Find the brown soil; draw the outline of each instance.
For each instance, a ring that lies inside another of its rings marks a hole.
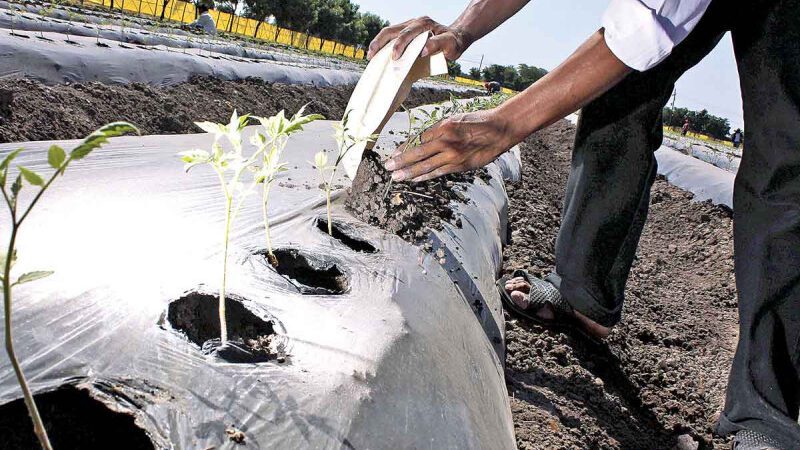
[[[170,303],[165,318],[171,328],[185,335],[188,340],[201,347],[204,353],[215,355],[229,362],[242,363],[262,362],[284,358],[281,351],[275,348],[272,343],[275,332],[272,322],[263,320],[248,309],[240,298],[227,294],[225,303],[229,342],[226,346],[220,346],[220,326],[218,318],[219,295],[191,292]]]
[[[519,449],[660,449],[725,448],[722,440],[712,438],[712,424],[721,408],[729,365],[735,348],[737,323],[736,296],[733,275],[732,224],[728,211],[706,203],[692,203],[691,196],[660,179],[654,185],[649,217],[626,290],[625,316],[604,345],[594,346],[579,336],[548,331],[523,319],[510,318],[507,323],[507,380]],[[524,180],[509,187],[513,243],[505,251],[505,272],[522,267],[541,277],[553,270],[554,248],[569,166],[574,127],[564,120],[530,137],[522,146]]]
[[[146,432],[137,426],[133,416],[122,412],[113,411],[102,402],[94,398],[85,390],[68,384],[52,391],[34,395],[35,401],[54,449],[90,449],[113,448],[121,450],[142,450],[155,448]],[[37,450],[42,449],[35,435],[30,417],[22,399],[18,399],[0,406],[0,449]]]
[[[178,134],[200,132],[192,122],[199,121],[227,122],[234,108],[242,113],[264,116],[273,115],[283,108],[292,113],[308,102],[308,112],[318,113],[330,119],[341,119],[354,86],[318,87],[307,85],[274,84],[252,79],[237,81],[225,81],[212,78],[199,78],[170,87],[155,87],[142,84],[110,85],[99,83],[61,84],[51,86],[27,79],[9,78],[0,80],[0,143],[34,140],[70,139],[84,137],[105,123],[122,120],[135,124],[143,134]],[[450,91],[427,88],[414,88],[405,104],[410,107],[449,100]],[[468,93],[454,93],[461,98],[474,96]]]
[[[443,223],[448,222],[461,227],[461,219],[457,217],[451,206],[452,203],[463,203],[468,200],[463,190],[466,184],[474,182],[477,177],[485,178],[489,176],[485,170],[474,171],[449,175],[425,182],[417,183],[401,183],[391,182],[391,175],[385,168],[379,154],[367,150],[364,155],[346,201],[346,206],[354,216],[365,222],[383,229],[413,243],[418,243],[428,238],[428,231],[442,229]]]

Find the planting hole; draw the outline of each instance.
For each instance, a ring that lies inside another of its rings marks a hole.
[[[272,322],[262,319],[245,307],[241,299],[227,294],[225,302],[229,344],[225,346],[220,346],[220,328],[218,310],[218,295],[196,292],[192,292],[170,303],[167,312],[167,322],[176,330],[182,333],[193,343],[201,347],[204,353],[213,354],[229,362],[240,362],[244,363],[263,362],[275,359],[282,360],[284,356],[278,339],[274,339],[276,334]]]
[[[95,399],[85,390],[70,386],[63,386],[54,391],[33,395],[53,447],[57,449],[93,449],[108,448],[138,450],[155,448],[146,432],[135,424],[133,415],[112,411],[102,402]],[[0,406],[0,449],[40,450],[41,447],[34,433],[32,424],[23,400],[19,399]]]
[[[332,225],[332,237],[338,240],[351,249],[357,252],[370,253],[376,253],[378,250],[371,244],[367,241],[360,238],[354,235],[353,231],[342,227],[338,223],[334,222]],[[328,233],[328,220],[321,218],[316,221],[317,228],[326,233]]]
[[[317,295],[344,294],[348,289],[348,278],[335,263],[304,255],[296,249],[278,249],[274,251],[278,266],[273,268],[281,275],[287,279],[304,294]],[[265,251],[260,256],[267,257]]]

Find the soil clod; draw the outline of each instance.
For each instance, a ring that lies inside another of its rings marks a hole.
[[[391,173],[386,170],[378,154],[371,151],[364,151],[363,159],[346,200],[346,206],[358,219],[396,235],[411,243],[418,244],[426,239],[430,231],[442,229],[444,223],[450,223],[457,227],[461,222],[453,209],[453,203],[465,203],[469,201],[462,191],[477,178],[487,181],[491,178],[485,169],[449,175],[436,179],[418,183],[402,182],[391,182]]]
[[[283,350],[279,347],[272,321],[263,320],[245,307],[242,300],[234,296],[226,296],[226,312],[229,340],[225,345],[220,345],[220,332],[218,310],[218,295],[194,292],[170,303],[167,313],[167,320],[174,329],[182,333],[193,343],[201,347],[204,354],[213,355],[232,363],[250,363],[263,362],[283,358]]]
[[[68,384],[53,391],[34,395],[36,403],[45,425],[52,445],[57,449],[92,449],[113,448],[123,450],[137,450],[154,449],[155,447],[147,433],[135,424],[134,416],[125,413],[113,411],[102,402],[92,397],[89,392]],[[22,398],[0,405],[0,448],[20,450],[40,450],[41,447],[33,431],[33,427]]]

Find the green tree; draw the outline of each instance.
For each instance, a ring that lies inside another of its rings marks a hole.
[[[337,0],[311,0],[308,4],[309,8],[312,8],[316,13],[310,24],[308,29],[310,34],[325,39],[333,39],[337,36],[340,25],[343,21],[344,17],[344,12]],[[320,42],[320,48],[324,45]]]
[[[461,66],[458,62],[454,61],[449,61],[447,62],[448,68],[448,74],[453,77],[460,76],[462,75],[462,71]]]
[[[257,21],[256,28],[253,37],[257,36],[259,31],[260,27],[271,13],[273,6],[274,0],[245,0],[245,5],[243,15],[246,17]]]
[[[517,67],[517,71],[519,76],[513,88],[514,90],[521,91],[525,89],[538,80],[546,75],[548,71],[542,68],[525,64],[519,64]]]
[[[681,127],[687,118],[690,123],[690,130],[723,140],[727,139],[730,134],[730,123],[728,119],[712,115],[705,109],[699,111],[695,111],[684,108],[674,108],[665,107],[662,115],[664,124],[671,127]]]
[[[368,12],[361,14],[361,19],[365,32],[362,40],[359,44],[364,48],[367,48],[371,42],[383,28],[389,26],[389,22],[385,21],[375,14]]]
[[[349,0],[336,0],[342,11],[342,21],[339,26],[334,37],[335,40],[346,44],[355,44],[360,43],[366,33],[363,24],[360,19],[359,6],[350,2]],[[333,50],[335,54],[336,43]]]
[[[507,88],[514,89],[519,78],[516,68],[513,66],[504,66],[496,64],[493,64],[483,69],[483,78],[487,81],[495,81]]]
[[[468,71],[469,78],[476,80],[481,80],[481,78],[482,78],[480,69],[473,67]]]

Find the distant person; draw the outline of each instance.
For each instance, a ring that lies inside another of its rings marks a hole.
[[[736,129],[733,134],[731,138],[734,148],[738,148],[741,144],[743,140],[743,133],[741,129]]]
[[[686,136],[690,129],[690,122],[688,118],[686,118],[682,127],[682,131],[681,132],[682,136]]]
[[[197,6],[197,8],[199,15],[196,20],[188,25],[189,28],[203,31],[204,33],[211,34],[216,34],[217,30],[215,22],[209,11],[214,6],[204,2],[200,2]]]
[[[488,94],[499,93],[501,90],[501,86],[499,82],[493,81],[486,81],[488,82],[484,82],[484,87],[486,90]]]

